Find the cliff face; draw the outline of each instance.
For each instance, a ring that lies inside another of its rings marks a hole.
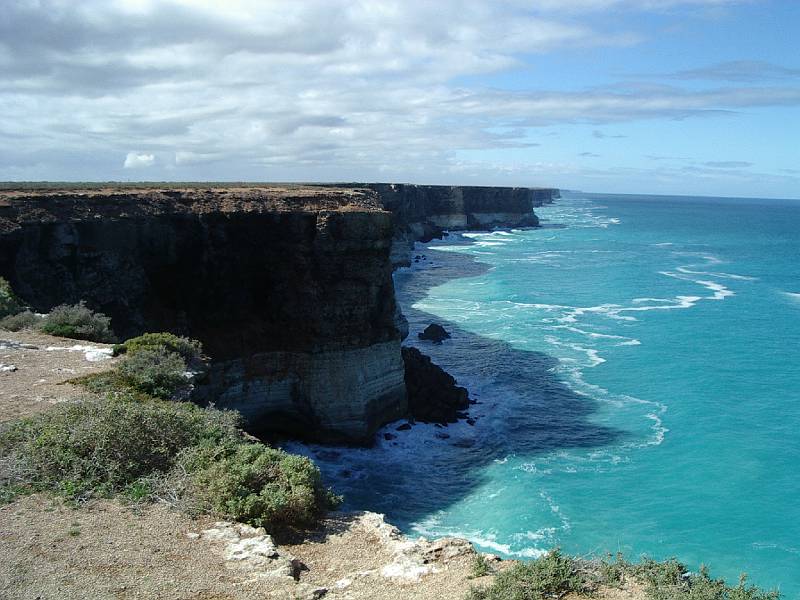
[[[47,194],[8,194],[0,200],[0,276],[8,278],[19,295],[37,310],[46,311],[58,304],[86,300],[91,307],[110,316],[116,333],[126,338],[147,331],[169,330],[200,339],[214,362],[208,380],[198,396],[216,401],[218,407],[239,409],[254,429],[278,429],[322,440],[365,441],[382,424],[402,416],[407,410],[389,254],[393,232],[391,219],[369,191],[312,188],[266,189],[257,190],[189,190]]]
[[[392,261],[396,266],[409,264],[409,253],[415,241],[426,242],[442,236],[444,230],[491,229],[495,227],[525,227],[539,225],[533,208],[552,201],[558,194],[558,190],[546,188],[526,188],[471,186],[443,186],[375,183],[364,186],[377,192],[383,207],[393,213],[395,220],[395,233],[392,251]]]

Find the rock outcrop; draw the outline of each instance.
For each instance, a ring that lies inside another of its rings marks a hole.
[[[423,331],[418,334],[419,339],[431,341],[436,344],[441,344],[445,339],[449,339],[451,336],[440,324],[432,323],[426,327]]]
[[[529,227],[538,225],[538,219],[532,209],[550,202],[559,195],[558,189],[544,188],[421,185],[374,183],[361,185],[377,192],[384,208],[393,214],[395,221],[394,243],[392,249],[392,261],[395,266],[406,266],[410,265],[409,254],[415,241],[426,242],[442,237],[444,230],[478,230],[499,227]]]
[[[460,418],[466,418],[464,411],[468,409],[470,402],[467,389],[456,385],[455,379],[414,347],[402,347],[402,354],[405,365],[405,377],[410,416],[419,421],[445,424],[455,422]]]
[[[198,389],[199,398],[242,412],[252,429],[278,430],[319,440],[367,442],[378,427],[407,413],[404,376],[389,254],[393,233],[391,215],[381,208],[373,191],[304,187],[260,188],[71,191],[55,193],[5,192],[0,209],[0,276],[7,278],[18,295],[39,312],[60,304],[85,300],[90,307],[111,316],[114,329],[122,338],[162,329],[200,339],[213,362],[207,382]]]

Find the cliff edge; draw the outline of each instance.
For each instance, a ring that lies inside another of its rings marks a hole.
[[[201,340],[214,363],[206,382],[197,392],[200,399],[214,400],[218,407],[240,410],[253,430],[270,429],[325,441],[367,442],[379,426],[405,415],[407,408],[389,253],[393,234],[391,215],[382,209],[374,192],[367,190],[292,186],[278,187],[207,189],[105,189],[36,192],[5,190],[0,197],[0,273],[36,311],[46,311],[59,304],[82,301],[111,317],[115,331],[124,338],[150,331],[171,331]]]

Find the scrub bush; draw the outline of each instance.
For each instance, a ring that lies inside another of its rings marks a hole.
[[[24,307],[22,303],[12,290],[8,281],[1,277],[0,278],[0,319],[16,314],[22,311]]]
[[[129,353],[120,362],[117,369],[121,379],[136,390],[157,398],[166,399],[173,397],[178,390],[188,384],[186,363],[180,355],[174,352],[170,352],[161,347],[145,347],[137,351]]]
[[[178,460],[178,472],[190,473],[185,493],[202,512],[217,513],[273,531],[293,527],[313,525],[324,511],[337,506],[341,500],[323,486],[318,468],[306,457],[291,454],[257,443],[240,441],[226,444],[204,444],[187,449]]]
[[[57,406],[47,412],[15,423],[0,435],[0,456],[14,463],[18,472],[26,474],[16,484],[29,486],[31,490],[51,490],[75,500],[98,496],[108,497],[120,492],[141,478],[170,470],[180,450],[201,443],[215,443],[238,436],[234,413],[204,409],[191,404],[157,401],[139,402],[126,399],[101,399]]]
[[[123,497],[134,503],[165,499],[195,512],[205,512],[275,530],[312,526],[327,509],[336,505],[339,499],[322,485],[319,470],[309,459],[271,448],[246,438],[239,428],[239,417],[236,413],[200,407],[190,403],[147,399],[124,392],[104,398],[59,405],[45,413],[15,423],[0,431],[0,502],[9,502],[17,495],[38,491],[49,491],[72,501],[82,501],[97,497]]]
[[[575,561],[571,558],[563,555],[556,549],[535,561],[519,563],[497,575],[492,585],[483,589],[473,587],[468,596],[468,600],[539,600],[549,598],[560,598],[570,592],[586,592],[590,590],[579,573]]]
[[[114,356],[125,354],[132,355],[142,350],[163,348],[167,351],[179,354],[189,366],[200,361],[202,357],[202,344],[198,341],[164,332],[159,333],[146,333],[140,336],[126,340],[123,344],[114,345]]]
[[[40,329],[44,332],[52,335],[75,339],[99,342],[115,342],[115,336],[110,327],[110,318],[102,314],[90,310],[82,300],[79,304],[71,305],[61,305],[54,308],[41,322]]]
[[[4,318],[0,319],[0,328],[10,331],[16,332],[25,329],[33,329],[38,325],[42,318],[38,315],[30,311],[26,310],[16,314],[7,316]]]

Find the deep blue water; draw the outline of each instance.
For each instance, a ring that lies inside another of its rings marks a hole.
[[[734,582],[742,570],[758,585],[779,588],[788,599],[800,597],[800,201],[570,194],[553,205],[538,209],[544,228],[455,235],[418,250],[426,259],[395,275],[399,299],[412,327],[409,340],[446,368],[480,400],[471,413],[479,418],[475,427],[462,423],[445,428],[419,425],[372,450],[311,449],[327,475],[353,508],[379,510],[408,533],[466,536],[485,549],[516,557],[534,557],[555,546],[580,555],[622,551],[629,556],[676,557],[694,569],[705,562],[714,574]],[[452,330],[454,338],[438,346],[416,340],[416,333],[433,320]]]

